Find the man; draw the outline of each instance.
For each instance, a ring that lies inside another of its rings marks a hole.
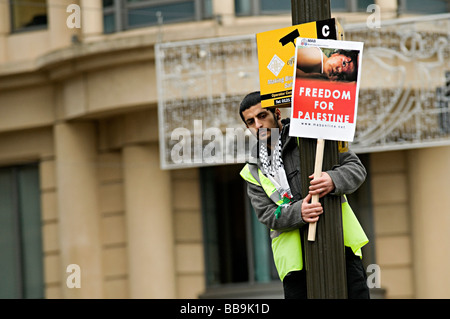
[[[258,143],[252,151],[252,155],[257,158],[257,164],[247,164],[241,172],[241,176],[247,181],[249,197],[259,221],[271,229],[272,246],[275,264],[284,288],[285,298],[307,298],[306,275],[303,266],[300,231],[309,223],[318,221],[323,209],[320,203],[311,203],[311,196],[318,193],[320,197],[327,195],[340,196],[354,192],[365,180],[366,170],[356,155],[351,150],[340,154],[340,165],[327,172],[322,172],[321,177],[313,180],[313,172],[300,172],[297,138],[289,136],[289,119],[281,120],[280,109],[262,108],[260,92],[252,92],[244,98],[240,106],[240,115],[245,124],[258,139]],[[348,298],[369,298],[366,276],[361,260],[361,248],[368,240],[345,199],[343,199],[343,217],[347,216],[344,224],[344,243],[346,247],[347,278]],[[308,190],[301,190],[301,174],[308,174],[311,182]],[[347,235],[345,227],[351,228]]]
[[[328,79],[332,81],[356,81],[357,77],[358,61],[358,51],[346,50],[340,49],[333,52],[329,57],[318,47],[307,47],[303,48],[299,48],[297,52],[297,64],[296,77],[314,77]]]

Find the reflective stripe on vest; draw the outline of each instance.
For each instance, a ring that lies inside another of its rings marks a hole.
[[[278,205],[280,205],[284,202],[276,188],[269,179],[264,175],[260,169],[258,169],[257,165],[249,165],[248,170],[251,175],[253,179],[253,183],[257,185],[262,187],[267,195],[269,196],[272,201]]]
[[[303,269],[303,263],[300,231],[297,229],[286,232],[282,232],[274,230],[270,230],[270,236],[272,240],[272,247],[274,260],[281,282],[289,272]],[[368,239],[363,230],[346,199],[345,194],[342,198],[342,213],[344,245],[351,248],[355,255],[362,257],[361,248],[368,243]],[[268,197],[279,206],[282,202],[278,193],[268,178],[264,176],[259,168],[255,165],[247,164],[241,171],[240,175],[247,181],[263,188]]]

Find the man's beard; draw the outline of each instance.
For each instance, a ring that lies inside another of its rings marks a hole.
[[[278,128],[269,128],[271,129],[266,128],[262,128],[257,130],[257,135],[258,145],[267,147],[267,148],[270,155],[271,150],[275,148],[277,141],[278,143],[279,135],[280,133]]]

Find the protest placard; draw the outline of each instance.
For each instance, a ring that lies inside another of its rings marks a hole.
[[[264,32],[256,34],[258,53],[258,58],[261,100],[262,107],[290,107],[292,90],[295,55],[295,42],[298,37],[307,38],[330,39],[336,39],[336,26],[335,19],[328,19],[326,20],[316,21],[274,30]]]
[[[356,125],[359,87],[360,83],[360,75],[363,47],[363,42],[327,40],[308,38],[298,38],[296,47],[294,80],[291,109],[291,115],[290,136],[344,141],[353,142]]]
[[[359,87],[363,46],[362,42],[327,40],[308,38],[299,38],[296,43],[294,79],[292,97],[290,135],[305,138],[317,138],[317,144],[314,179],[320,178],[322,174],[322,164],[325,139],[349,142],[353,141],[356,125]],[[316,223],[309,223],[308,236],[308,241],[315,241]],[[311,203],[319,202],[319,195],[313,195]]]

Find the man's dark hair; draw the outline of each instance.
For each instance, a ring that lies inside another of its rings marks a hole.
[[[244,122],[245,124],[245,120],[243,116],[243,112],[246,110],[259,103],[261,103],[261,98],[260,91],[255,91],[246,95],[243,100],[242,100],[240,105],[239,112],[241,118]],[[266,108],[269,110],[273,113],[275,113],[275,109],[273,108]]]
[[[340,55],[343,55],[350,58],[354,65],[354,71],[349,77],[341,75],[338,80],[345,81],[355,81],[357,80],[358,68],[358,61],[359,51],[355,50],[336,49],[332,54],[336,53]]]

